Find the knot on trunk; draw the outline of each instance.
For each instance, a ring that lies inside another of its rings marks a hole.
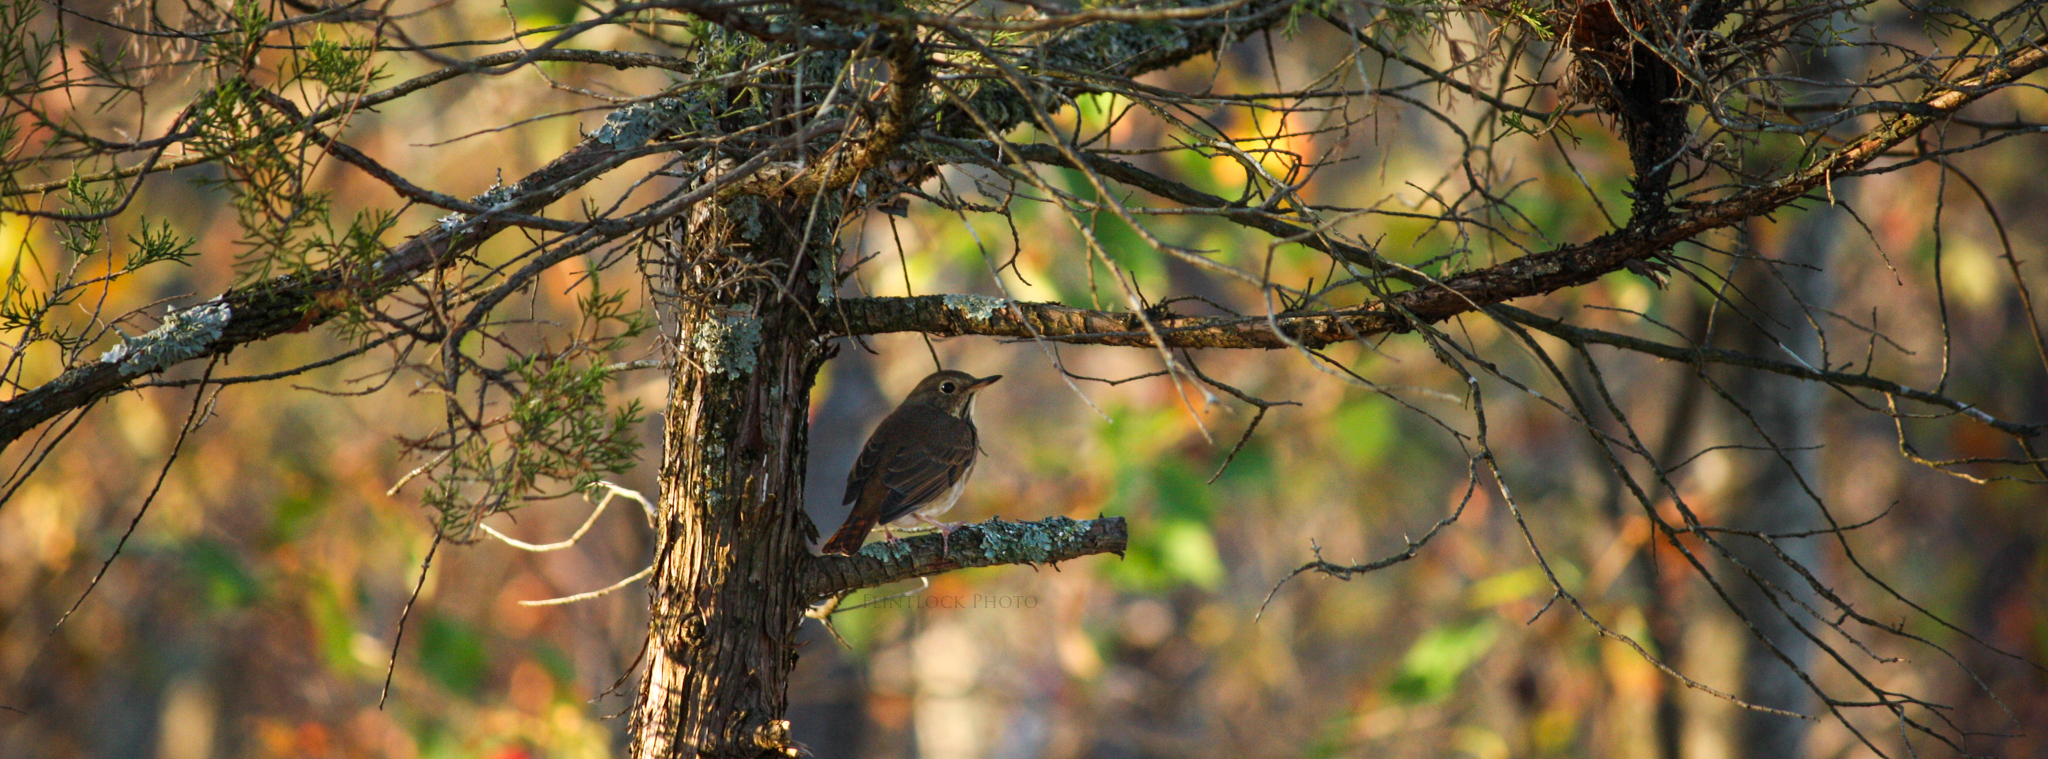
[[[798,757],[800,750],[791,738],[791,723],[787,720],[772,720],[756,724],[750,732],[753,744],[768,754],[779,756]]]

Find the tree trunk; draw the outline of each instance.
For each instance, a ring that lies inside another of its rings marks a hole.
[[[796,583],[816,530],[802,511],[808,400],[814,377],[826,356],[798,293],[816,292],[816,261],[804,232],[827,242],[839,219],[828,211],[810,223],[811,202],[744,199],[701,205],[673,230],[670,261],[677,358],[667,412],[656,570],[650,581],[651,609],[645,671],[633,720],[633,756],[648,759],[670,757],[795,755],[785,719],[787,681],[797,659],[796,638],[804,607]]]
[[[1727,421],[1739,432],[1753,422],[1770,440],[1764,443],[1750,430],[1746,442],[1779,447],[1783,453],[1755,452],[1745,483],[1729,501],[1731,527],[1765,533],[1793,533],[1826,527],[1814,499],[1822,487],[1819,451],[1823,385],[1763,372],[1743,372],[1730,386],[1735,397],[1744,399],[1751,419],[1735,416]],[[1788,562],[1796,562],[1825,578],[1819,537],[1777,540],[1776,551],[1752,539],[1728,539],[1730,550],[1755,578],[1732,581],[1740,612],[1770,644],[1752,639],[1743,654],[1741,696],[1752,703],[1806,714],[1817,702],[1797,670],[1809,668],[1815,647],[1799,626],[1818,626],[1817,620],[1798,617],[1800,607],[1816,603],[1809,582]],[[1842,208],[1821,207],[1801,218],[1787,237],[1780,264],[1765,263],[1744,280],[1762,315],[1758,320],[1777,328],[1778,340],[1752,328],[1741,348],[1754,355],[1792,354],[1820,366],[1820,339],[1807,322],[1809,311],[1832,307],[1832,290],[1827,267],[1838,241],[1851,233]],[[1740,729],[1743,757],[1803,757],[1810,722],[1766,712],[1743,711]]]
[[[1809,714],[1818,702],[1800,671],[1810,668],[1816,648],[1801,627],[1813,630],[1822,624],[1799,610],[1817,605],[1810,582],[1788,562],[1795,562],[1825,580],[1821,537],[1778,540],[1775,549],[1750,540],[1730,540],[1731,551],[1756,574],[1756,581],[1737,582],[1736,602],[1766,640],[1751,640],[1743,656],[1741,695],[1752,703]],[[1783,450],[1782,457],[1762,453],[1753,477],[1734,499],[1733,527],[1782,534],[1827,527],[1815,498],[1824,497],[1820,456],[1825,386],[1776,374],[1745,371],[1730,389],[1747,401],[1755,425]],[[1837,182],[1828,187],[1830,202],[1798,218],[1784,238],[1778,261],[1751,270],[1745,286],[1777,340],[1752,327],[1741,349],[1759,357],[1791,353],[1814,366],[1826,367],[1819,328],[1827,325],[1828,311],[1834,307],[1833,264],[1839,249],[1859,233],[1844,205],[1854,196],[1854,182]],[[1801,757],[1813,723],[1767,712],[1743,711],[1741,718],[1741,744],[1749,757]],[[1822,82],[1846,80],[1861,72],[1862,61],[1845,50],[1798,50],[1794,58],[1799,76]],[[1737,429],[1748,426],[1747,420],[1732,419]]]

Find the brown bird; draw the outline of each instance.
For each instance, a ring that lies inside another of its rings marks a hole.
[[[1000,374],[978,379],[961,371],[938,371],[924,379],[874,431],[850,473],[842,503],[854,504],[843,526],[821,547],[824,553],[850,555],[858,551],[870,531],[880,524],[892,540],[888,527],[891,523],[918,521],[930,524],[949,534],[954,526],[933,519],[951,508],[959,498],[978,454],[977,432],[970,415],[974,394],[1001,378]]]

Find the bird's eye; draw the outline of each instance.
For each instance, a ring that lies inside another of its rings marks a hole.
[[[945,381],[940,386],[940,390],[945,393],[950,394],[956,392],[956,386],[954,382],[950,381]]]

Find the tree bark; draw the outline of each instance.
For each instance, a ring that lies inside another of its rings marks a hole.
[[[827,245],[836,217],[807,226],[809,202],[744,200],[699,205],[676,230],[672,252],[677,356],[667,413],[658,545],[652,584],[647,664],[634,714],[632,755],[640,758],[796,755],[784,716],[788,678],[797,658],[795,643],[804,608],[797,583],[815,529],[802,510],[809,392],[825,354],[802,303],[786,295],[785,282],[807,283],[817,260],[804,236],[808,228]]]

